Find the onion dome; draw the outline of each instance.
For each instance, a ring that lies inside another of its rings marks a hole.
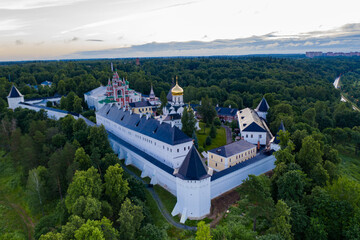
[[[172,89],[171,91],[172,95],[183,95],[183,90],[178,84],[178,80],[176,77],[176,84]]]

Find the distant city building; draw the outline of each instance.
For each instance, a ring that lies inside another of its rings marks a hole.
[[[360,52],[350,52],[346,53],[342,52],[328,52],[324,53],[320,51],[316,51],[318,52],[306,52],[306,56],[310,58],[319,57],[329,57],[344,56],[349,57],[356,56],[360,56]]]
[[[250,143],[244,140],[239,140],[241,141],[234,142],[230,144],[219,147],[208,151],[208,166],[217,171],[220,171],[233,166],[239,163],[243,162],[256,156],[257,151],[256,149],[256,145]]]

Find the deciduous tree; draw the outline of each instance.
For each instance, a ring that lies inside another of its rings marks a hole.
[[[239,189],[240,196],[241,198],[240,205],[246,209],[249,217],[253,219],[253,230],[256,231],[256,221],[258,217],[264,217],[270,219],[273,211],[274,205],[273,199],[271,198],[270,187],[270,181],[267,177],[263,175],[257,176],[253,175],[249,175],[247,179],[245,179],[243,183]]]
[[[131,203],[131,201],[127,198],[123,203],[121,206],[121,209],[119,213],[119,217],[117,221],[119,223],[120,227],[120,235],[122,239],[126,240],[130,240],[135,239],[135,237],[140,228],[142,220],[144,219],[144,217],[142,213],[142,207]]]
[[[67,195],[65,201],[66,206],[69,212],[72,212],[73,206],[78,199],[82,196],[86,198],[87,197],[91,197],[96,199],[100,198],[102,190],[102,182],[100,176],[95,168],[91,167],[86,171],[77,171],[74,176],[73,180],[69,186],[67,191]]]
[[[204,221],[200,221],[197,225],[196,238],[196,240],[211,240],[212,238],[210,232],[210,226],[206,224],[205,223]]]
[[[114,208],[115,211],[118,212],[123,201],[127,195],[129,190],[130,190],[127,180],[123,179],[123,170],[118,163],[117,165],[111,166],[106,170],[106,174],[104,176],[105,183],[104,184],[105,189],[105,193],[109,198],[111,203]]]

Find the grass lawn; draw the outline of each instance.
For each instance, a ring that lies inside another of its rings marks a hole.
[[[131,165],[127,165],[126,168],[127,168],[138,176],[141,177],[141,171],[135,167]],[[148,177],[143,178],[143,180],[148,184],[150,183],[151,179]]]
[[[354,154],[345,153],[341,152],[341,154],[339,151],[339,156],[342,160],[340,167],[341,175],[345,175],[351,179],[355,180],[359,182],[360,182],[360,158],[355,156]]]
[[[150,212],[152,216],[153,221],[154,219],[154,224],[159,227],[163,227],[167,222],[165,218],[163,216],[159,210],[155,201],[152,197],[150,193],[147,190],[146,192],[146,204],[149,208]]]
[[[167,211],[171,214],[172,211],[175,206],[177,199],[176,201],[176,197],[166,190],[160,186],[159,185],[155,185],[154,188],[155,192],[159,195],[159,197],[161,200]]]
[[[12,166],[10,158],[6,157],[2,157],[4,153],[0,151],[0,239],[28,239],[29,234],[33,235],[33,228],[34,226],[31,219],[29,217],[30,214],[25,200],[24,190],[20,186],[20,174]]]
[[[216,138],[212,139],[212,144],[210,145],[205,147],[204,150],[207,151],[214,148],[221,146],[226,145],[226,133],[224,128],[220,127],[217,129],[217,133]],[[203,145],[206,139],[210,132],[210,127],[209,127],[205,129],[205,134],[204,131],[205,123],[200,122],[199,125],[201,129],[202,130],[197,131],[196,134],[198,139],[198,143],[199,147],[203,147]]]

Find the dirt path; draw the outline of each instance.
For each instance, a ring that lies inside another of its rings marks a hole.
[[[223,217],[227,209],[232,205],[236,203],[239,199],[239,194],[235,188],[229,191],[214,199],[212,199],[211,204],[211,211],[210,216],[207,217],[213,220],[210,225],[211,227],[215,227]]]
[[[33,239],[32,237],[32,233],[34,229],[35,225],[32,220],[27,214],[23,208],[17,204],[11,203],[11,206],[17,213],[22,219],[25,224],[27,228],[28,236],[28,240]]]
[[[20,205],[13,203],[10,202],[7,196],[4,195],[6,202],[2,202],[13,209],[14,209],[18,216],[20,216],[22,220],[26,227],[28,238],[29,240],[33,240],[32,235],[35,225],[30,217],[26,212]]]

